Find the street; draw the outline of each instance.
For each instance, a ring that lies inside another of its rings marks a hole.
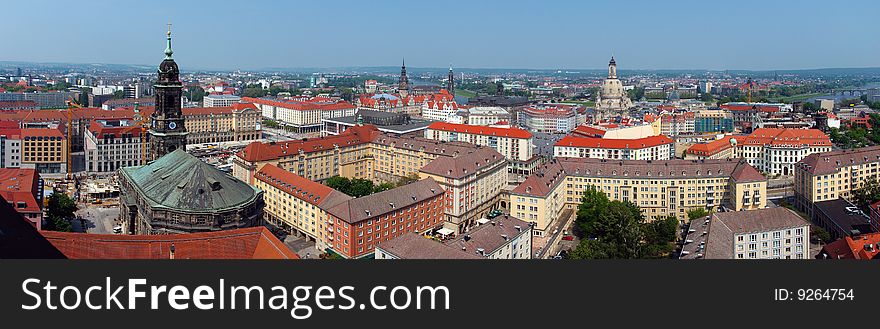
[[[75,213],[78,217],[82,217],[85,221],[86,233],[109,234],[113,234],[113,227],[117,225],[116,221],[119,215],[119,211],[118,207],[103,207],[99,205],[87,204],[84,208],[78,209]],[[83,232],[80,221],[74,219],[71,223],[75,232]]]

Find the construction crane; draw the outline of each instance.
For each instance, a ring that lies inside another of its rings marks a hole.
[[[68,180],[72,178],[72,116],[74,108],[82,108],[83,106],[79,104],[71,97],[66,102],[67,108],[66,117],[67,115],[66,131],[67,139],[66,154],[67,176]]]

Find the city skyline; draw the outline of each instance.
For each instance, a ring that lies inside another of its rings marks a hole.
[[[220,1],[214,7],[187,3],[127,4],[99,1],[75,5],[45,1],[43,14],[47,20],[60,21],[97,14],[102,18],[71,21],[62,28],[45,28],[22,16],[11,16],[9,26],[24,26],[35,33],[6,35],[5,43],[13,46],[0,50],[0,61],[24,61],[40,63],[89,63],[149,65],[162,55],[154,50],[164,42],[165,23],[173,22],[177,57],[187,68],[211,70],[298,68],[393,67],[406,57],[409,67],[430,68],[448,67],[498,69],[553,69],[586,70],[601,69],[613,53],[624,70],[788,70],[830,68],[863,68],[880,66],[870,55],[880,50],[880,43],[873,41],[856,42],[839,36],[875,29],[877,24],[868,16],[877,3],[855,2],[845,6],[823,3],[793,6],[791,2],[718,4],[685,1],[668,4],[635,1],[625,8],[609,4],[564,2],[554,6],[533,2],[445,2],[450,11],[432,4],[388,2],[378,4],[341,1],[332,12],[322,4],[265,2],[257,5]],[[244,24],[217,24],[215,20],[225,15]],[[29,5],[12,3],[10,12],[15,12]],[[172,5],[181,9],[170,12],[161,10]],[[588,13],[569,17],[566,13]],[[253,7],[273,9],[253,11]],[[125,12],[138,12],[135,18]],[[835,24],[818,24],[829,20]],[[454,17],[458,24],[448,23]]]

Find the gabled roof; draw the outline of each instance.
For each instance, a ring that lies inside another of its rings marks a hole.
[[[860,235],[853,237],[847,236],[830,243],[823,247],[822,254],[829,259],[846,259],[869,260],[877,259],[877,255],[880,254],[880,233],[869,233]]]
[[[290,194],[297,198],[317,206],[322,209],[325,210],[347,200],[351,199],[351,197],[322,184],[309,180],[289,171],[280,168],[272,164],[266,164],[256,173],[255,178]]]
[[[477,173],[480,169],[490,167],[500,162],[506,162],[505,157],[493,149],[488,147],[481,147],[453,157],[445,156],[441,156],[434,159],[420,169],[420,172],[422,172],[447,178],[460,179]]]
[[[243,182],[223,172],[193,156],[180,148],[162,157],[145,165],[121,168],[120,173],[125,176],[153,207],[166,208],[190,212],[208,212],[214,210],[225,210],[242,206],[262,197],[262,191]]]
[[[710,156],[733,147],[733,144],[731,143],[731,139],[736,139],[738,143],[738,141],[744,139],[745,136],[727,135],[719,139],[706,143],[695,144],[687,149],[687,153],[697,155],[706,156]]]
[[[355,224],[365,220],[386,214],[433,198],[443,196],[444,190],[432,179],[428,178],[395,188],[358,198],[351,199],[341,203],[327,210],[331,215],[344,221],[350,224]]]
[[[775,207],[746,211],[715,213],[711,216],[704,258],[711,259],[733,259],[734,254],[733,243],[735,235],[765,232],[803,227],[811,225],[793,211],[784,207]]]
[[[458,249],[430,239],[416,233],[410,232],[406,232],[400,236],[384,242],[380,242],[377,247],[382,250],[401,259],[485,259],[472,253],[464,252]]]
[[[831,146],[832,144],[830,139],[823,131],[816,129],[777,128],[759,128],[745,138],[743,145],[761,145],[784,146]]]
[[[796,165],[813,175],[823,175],[837,172],[839,166],[852,166],[875,162],[880,162],[880,146],[865,147],[853,149],[832,151],[828,152],[811,154],[805,157],[799,162]]]

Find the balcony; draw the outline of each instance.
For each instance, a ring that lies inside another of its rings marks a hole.
[[[750,205],[751,203],[750,199],[746,198],[747,199],[743,199],[743,205]]]

